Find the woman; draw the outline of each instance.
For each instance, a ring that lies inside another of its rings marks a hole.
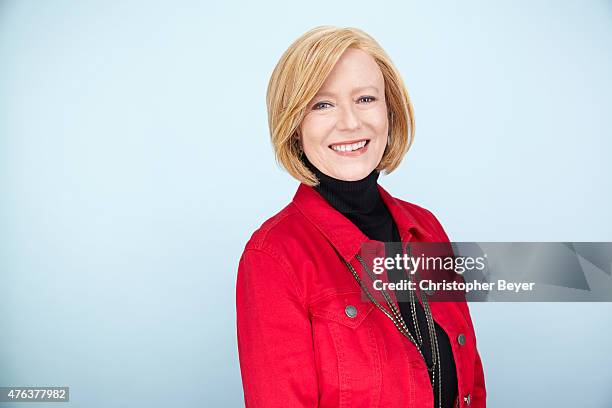
[[[360,251],[363,244],[386,242],[449,242],[446,233],[432,213],[418,206],[392,197],[377,182],[380,170],[389,173],[397,167],[413,141],[414,126],[412,105],[399,73],[376,41],[359,29],[322,26],[305,33],[286,50],[271,76],[267,97],[270,132],[277,159],[300,184],[291,203],[267,221],[251,237],[240,260],[237,281],[237,327],[239,355],[246,407],[485,407],[486,394],[483,370],[466,302],[439,302],[428,304],[423,293],[418,301],[389,303],[389,309],[365,298]]]

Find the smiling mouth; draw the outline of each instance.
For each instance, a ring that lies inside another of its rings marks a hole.
[[[347,152],[358,151],[362,149],[370,143],[370,139],[360,139],[360,140],[338,143],[336,143],[329,145],[329,148],[335,151],[340,152]]]

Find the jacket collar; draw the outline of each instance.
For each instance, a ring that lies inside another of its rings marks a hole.
[[[356,226],[347,218],[333,207],[312,187],[302,183],[298,187],[292,202],[303,215],[317,228],[336,249],[344,259],[350,262],[360,250],[362,244],[379,242],[370,239]],[[381,197],[391,214],[397,226],[402,242],[409,242],[416,235],[418,239],[431,239],[431,236],[400,203],[378,184],[377,185]]]

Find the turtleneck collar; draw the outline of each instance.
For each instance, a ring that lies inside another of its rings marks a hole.
[[[306,155],[302,155],[302,160],[307,167],[313,172],[319,181],[319,184],[314,187],[335,209],[344,214],[349,214],[360,213],[364,214],[373,212],[382,202],[379,191],[377,187],[377,181],[380,173],[375,169],[363,179],[355,181],[350,181],[340,180],[327,175],[322,172],[307,159]]]

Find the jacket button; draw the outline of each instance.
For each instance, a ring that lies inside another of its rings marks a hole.
[[[471,399],[471,397],[469,393],[464,397],[464,403],[465,401],[466,405],[470,405]]]
[[[462,346],[465,345],[466,339],[465,335],[462,333],[460,333],[457,338],[458,343]],[[469,393],[468,396],[469,398]]]
[[[350,318],[353,318],[357,316],[357,309],[356,307],[352,305],[348,305],[347,307],[346,305],[345,311],[346,315]]]

